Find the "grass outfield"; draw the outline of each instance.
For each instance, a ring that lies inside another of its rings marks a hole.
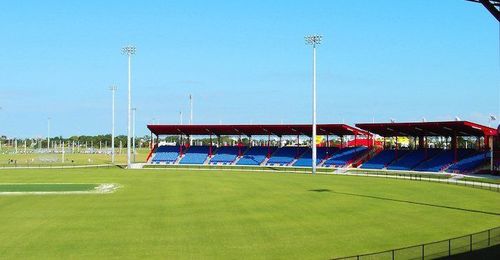
[[[92,191],[99,185],[95,184],[69,184],[61,183],[49,184],[39,183],[17,184],[4,184],[0,183],[0,195],[2,191],[3,192],[56,192],[79,191]]]
[[[111,164],[111,155],[105,154],[77,154],[65,153],[65,163],[61,162],[62,158],[62,154],[39,154],[35,153],[21,154],[22,153],[16,154],[12,153],[0,153],[0,167],[33,166],[31,167],[44,166],[79,165]],[[149,151],[148,149],[137,149],[136,162],[145,162]],[[118,164],[126,164],[126,148],[124,153],[115,155],[115,162]],[[16,160],[18,164],[9,163],[9,160]]]
[[[4,170],[0,172],[0,183],[117,183],[122,187],[112,194],[90,195],[0,196],[0,254],[2,258],[31,259],[64,258],[118,258],[123,259],[150,258],[197,259],[244,258],[321,259],[372,252],[430,242],[472,233],[500,225],[500,193],[446,184],[380,178],[322,175],[314,176],[302,174],[166,170],[143,170],[129,171],[113,168],[109,169],[25,170]]]

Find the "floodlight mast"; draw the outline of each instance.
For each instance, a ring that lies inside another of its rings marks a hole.
[[[312,142],[311,146],[312,150],[312,174],[316,174],[317,155],[316,138],[317,134],[316,127],[316,45],[320,45],[322,37],[321,35],[311,35],[305,37],[306,44],[313,46],[313,75],[312,94],[313,98],[312,107]]]
[[[117,86],[112,85],[110,88],[110,89],[112,92],[112,120],[111,139],[111,145],[112,149],[111,150],[112,162],[114,165],[115,161],[115,93],[117,89]]]
[[[136,158],[136,151],[135,136],[136,138],[135,129],[135,124],[136,112],[136,108],[132,108],[132,147],[133,161],[135,164]]]
[[[47,152],[49,152],[50,146],[50,122],[51,118],[49,116],[47,119]]]
[[[130,170],[131,164],[131,145],[130,141],[131,137],[131,56],[135,54],[136,52],[136,47],[131,45],[129,45],[122,48],[122,52],[123,54],[128,56],[128,107],[127,112],[128,116],[127,127],[127,168],[129,168]]]

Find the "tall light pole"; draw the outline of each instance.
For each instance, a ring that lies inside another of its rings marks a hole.
[[[305,37],[306,44],[313,46],[313,79],[312,94],[313,98],[312,107],[312,160],[312,173],[315,174],[316,172],[317,157],[316,136],[316,45],[320,45],[322,36],[318,35],[311,35]]]
[[[110,88],[110,89],[112,92],[112,120],[111,139],[111,145],[112,149],[111,150],[112,162],[114,165],[115,161],[115,142],[114,144],[115,138],[115,93],[117,89],[117,86],[112,85]]]
[[[136,154],[136,150],[135,139],[136,137],[135,132],[135,128],[136,108],[132,108],[132,147],[133,161],[135,164]]]
[[[51,118],[49,116],[47,119],[47,152],[49,152],[50,146],[50,122]]]
[[[131,164],[131,148],[130,144],[131,132],[131,56],[135,54],[137,48],[131,45],[127,46],[122,48],[122,52],[123,54],[128,56],[128,107],[127,112],[128,116],[127,127],[127,167],[130,168]]]
[[[193,123],[193,103],[192,96],[193,95],[189,94],[190,108],[190,120],[189,124],[192,125]]]

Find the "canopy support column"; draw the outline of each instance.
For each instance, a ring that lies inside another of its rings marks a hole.
[[[209,155],[211,158],[213,151],[213,146],[212,133],[210,133],[210,142],[209,151]]]

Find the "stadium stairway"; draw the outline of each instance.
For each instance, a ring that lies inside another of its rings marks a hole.
[[[383,150],[364,163],[362,164],[360,168],[365,169],[381,169],[385,168],[391,163],[396,160],[396,150],[392,149],[385,149],[387,150]],[[397,157],[400,158],[405,155],[408,151],[409,150],[398,150],[397,153]]]
[[[237,159],[238,160],[234,163],[237,165],[248,165],[257,166],[262,165],[267,162],[268,158],[267,159],[268,152],[273,153],[276,149],[276,147],[256,146],[254,146],[247,149],[241,158]]]
[[[244,153],[245,152],[247,147],[241,146],[243,147],[233,146],[223,146],[225,147],[220,147],[211,158],[209,163],[213,165],[229,165],[233,164],[235,160],[239,157],[240,157],[240,153]]]
[[[318,165],[318,166],[325,160],[335,153],[339,149],[335,147],[317,147],[317,161],[316,165]],[[301,167],[310,167],[312,164],[312,150],[311,148],[307,148],[307,150],[300,157],[292,162],[291,165]]]
[[[361,147],[349,147],[343,148],[338,151],[325,161],[322,165],[325,167],[344,167],[350,164],[360,156],[367,152],[368,148],[363,146],[359,146]]]

